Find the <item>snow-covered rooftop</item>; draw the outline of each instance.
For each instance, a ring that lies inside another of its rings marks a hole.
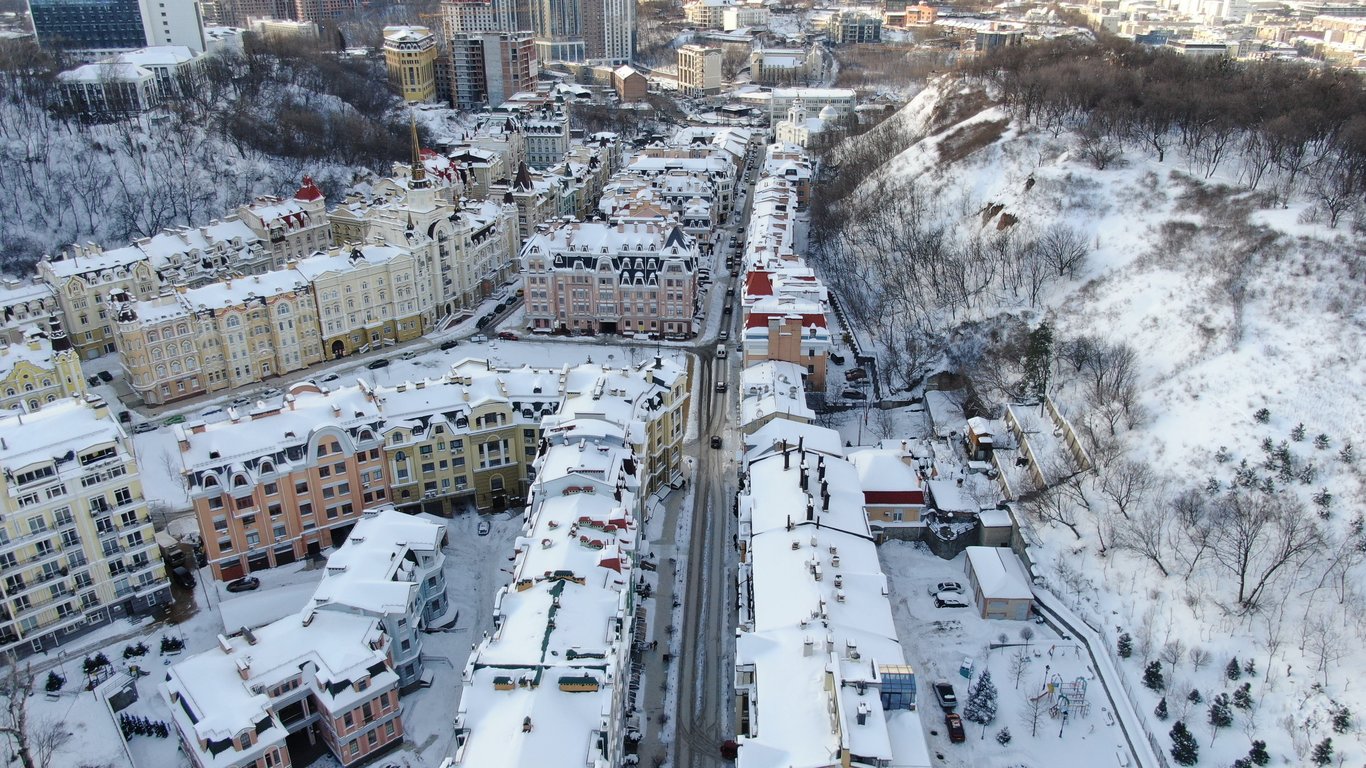
[[[6,471],[17,472],[37,463],[56,462],[60,473],[63,464],[74,461],[79,454],[102,444],[121,442],[125,437],[123,430],[111,417],[103,399],[90,395],[83,399],[65,399],[49,404],[34,412],[0,411],[0,459],[0,464]]]
[[[966,550],[968,562],[984,598],[989,599],[1032,599],[1033,595],[1029,578],[1018,556],[1011,550],[1000,547],[969,546]]]

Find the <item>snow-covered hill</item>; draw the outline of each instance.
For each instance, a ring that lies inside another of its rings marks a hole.
[[[843,210],[847,219],[821,257],[832,280],[883,281],[862,336],[897,368],[909,359],[924,372],[942,366],[969,373],[987,410],[1021,394],[1025,333],[1045,321],[1053,330],[1055,357],[1048,392],[1095,448],[1096,468],[1054,490],[1080,522],[1080,535],[1031,515],[1038,572],[1108,637],[1130,633],[1135,657],[1121,662],[1141,712],[1150,713],[1165,693],[1170,719],[1148,725],[1165,745],[1172,720],[1184,717],[1205,752],[1200,764],[1226,765],[1247,754],[1251,738],[1266,740],[1275,764],[1309,764],[1313,747],[1326,737],[1350,763],[1366,757],[1356,726],[1335,732],[1330,712],[1366,713],[1366,692],[1351,683],[1366,668],[1361,518],[1366,486],[1350,445],[1366,427],[1360,402],[1366,383],[1362,352],[1366,337],[1366,242],[1348,215],[1333,229],[1304,194],[1277,206],[1272,195],[1240,187],[1236,155],[1207,180],[1172,150],[1161,163],[1132,145],[1102,171],[1082,151],[1078,134],[1040,130],[1013,115],[981,87],[946,78],[931,85],[864,143],[902,135],[904,149],[872,170]],[[1219,692],[1232,692],[1251,681],[1254,708],[1234,710],[1234,725],[1214,732],[1207,718],[1208,703]],[[1088,353],[1113,351],[1133,386],[1108,389]],[[1062,267],[1042,243],[1061,231],[1085,259]],[[1141,686],[1143,662],[1163,659],[1167,689],[1153,694]],[[1225,666],[1233,658],[1255,661],[1256,677],[1225,678]],[[1260,519],[1239,559],[1231,530]],[[835,157],[847,168],[861,153],[848,144]],[[1307,546],[1286,556],[1279,548],[1298,535]],[[1251,582],[1266,582],[1254,601],[1247,598]],[[1192,687],[1202,691],[1203,704],[1187,701]]]

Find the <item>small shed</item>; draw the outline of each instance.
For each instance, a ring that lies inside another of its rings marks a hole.
[[[966,575],[981,617],[985,619],[1027,620],[1031,617],[1033,597],[1027,572],[1017,555],[1008,548],[972,546],[966,549]]]

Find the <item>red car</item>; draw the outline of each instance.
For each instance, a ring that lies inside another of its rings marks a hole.
[[[966,738],[963,723],[961,717],[956,713],[950,712],[945,715],[945,722],[951,743],[960,743],[964,742]]]
[[[497,338],[501,340],[510,341],[516,341],[519,337],[514,333],[508,331],[504,331],[497,334]]]

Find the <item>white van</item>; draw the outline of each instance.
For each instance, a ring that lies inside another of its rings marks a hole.
[[[717,345],[715,354],[718,359],[722,359],[727,357],[728,353],[726,345],[723,343]]]

